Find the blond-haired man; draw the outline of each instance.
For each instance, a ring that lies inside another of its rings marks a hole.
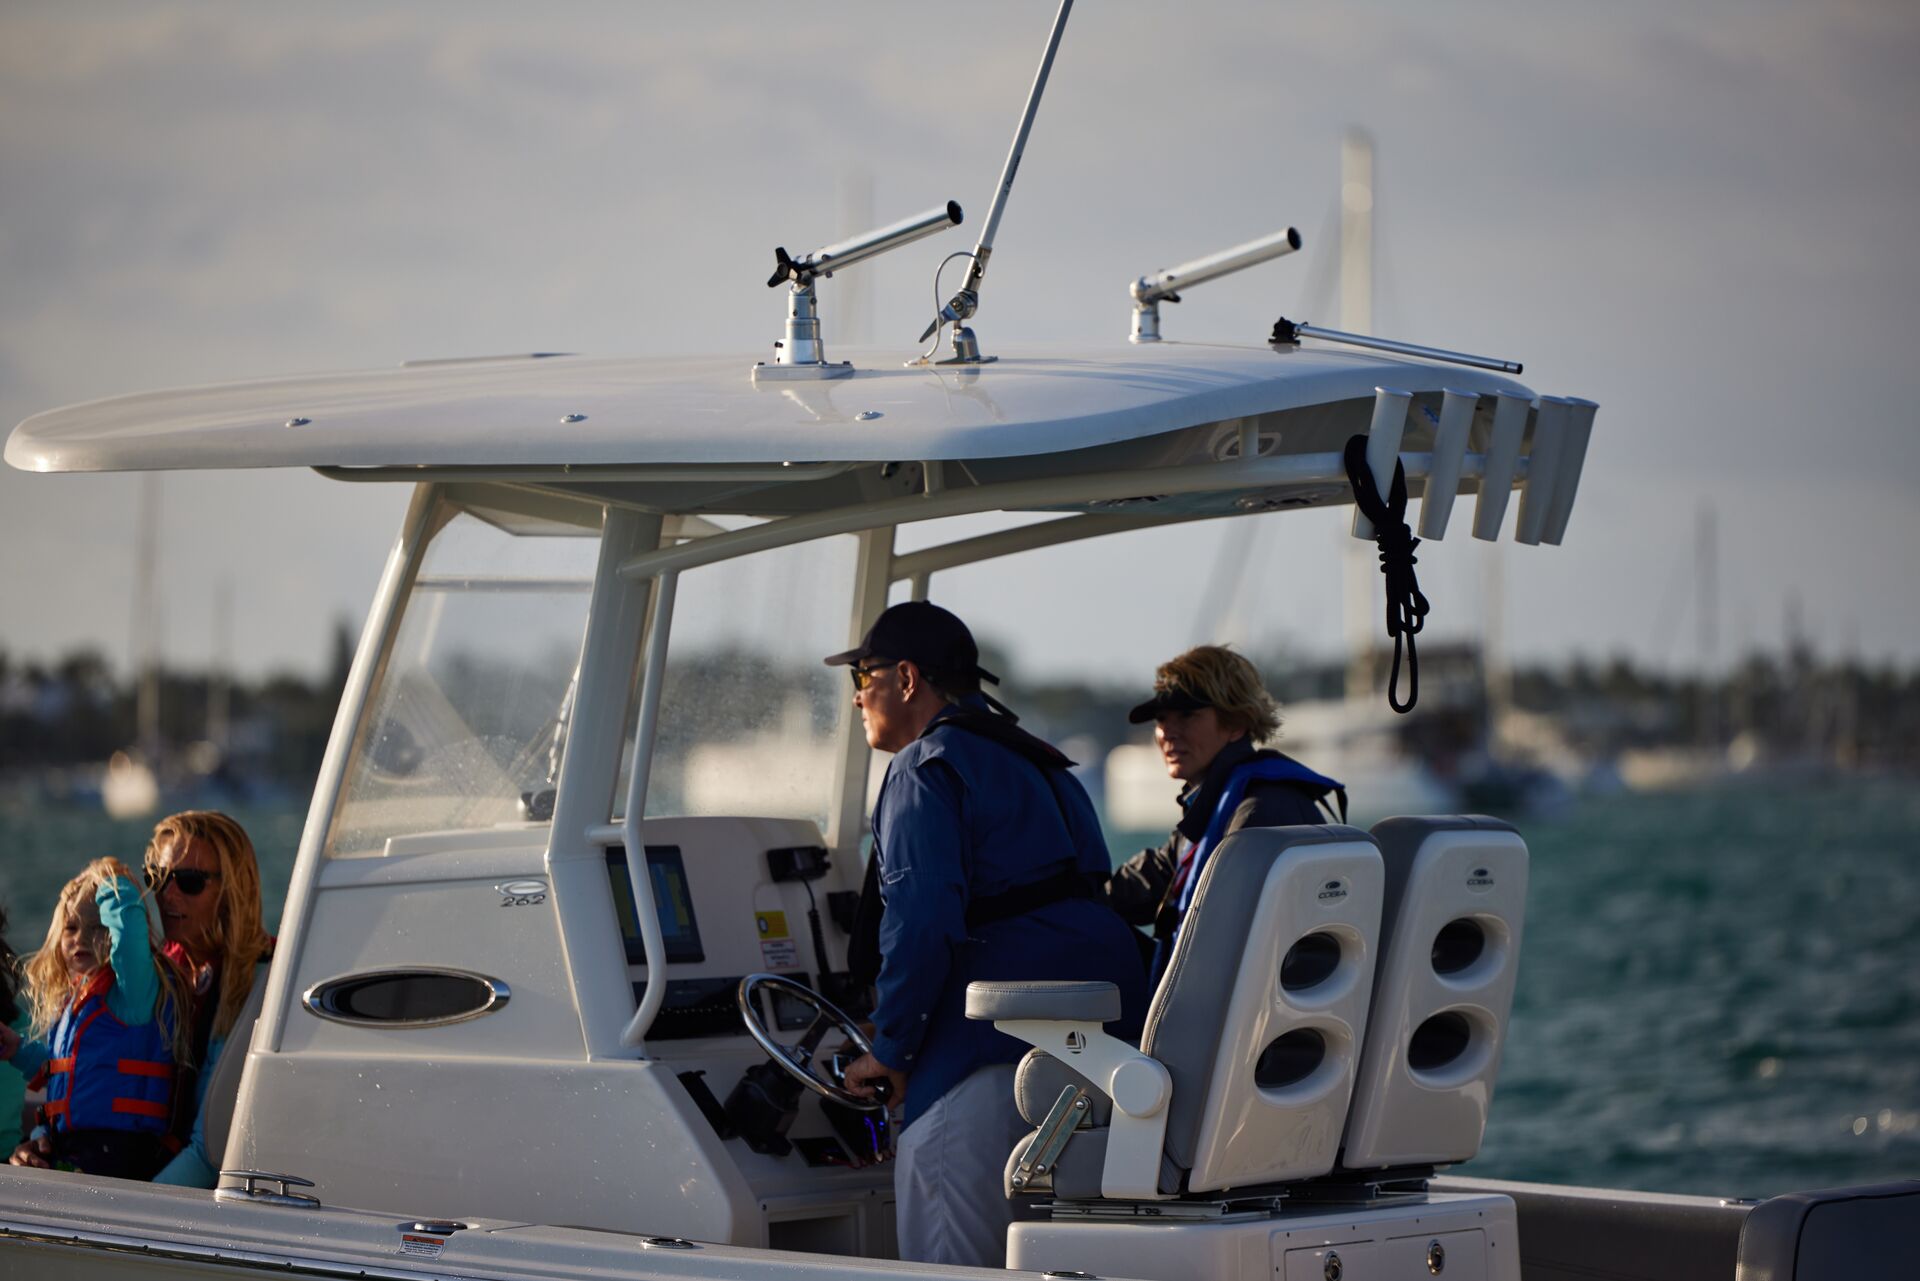
[[[1157,668],[1153,696],[1130,711],[1130,723],[1154,722],[1154,736],[1170,776],[1185,783],[1179,798],[1183,813],[1165,845],[1143,850],[1112,874],[1107,899],[1128,923],[1152,928],[1155,948],[1152,978],[1158,982],[1207,857],[1226,837],[1247,826],[1283,826],[1345,820],[1345,788],[1278,751],[1257,747],[1279,733],[1279,708],[1250,661],[1225,646],[1195,647]]]

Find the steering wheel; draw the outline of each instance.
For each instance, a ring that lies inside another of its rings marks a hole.
[[[865,1111],[883,1111],[886,1105],[884,1097],[861,1097],[821,1075],[813,1060],[828,1031],[837,1030],[865,1055],[873,1052],[869,1042],[851,1018],[810,987],[778,975],[760,973],[744,977],[738,985],[737,1000],[746,1030],[772,1061],[813,1092],[848,1107]],[[761,991],[770,989],[799,1000],[814,1010],[814,1018],[799,1041],[789,1047],[773,1037],[763,1021],[757,996]]]

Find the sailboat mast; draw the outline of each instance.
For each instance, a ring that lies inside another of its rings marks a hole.
[[[1697,515],[1695,553],[1696,584],[1698,595],[1696,614],[1700,696],[1700,714],[1699,733],[1702,746],[1711,750],[1718,745],[1720,731],[1718,701],[1714,683],[1718,676],[1719,595],[1718,588],[1717,514],[1711,503],[1703,503]]]
[[[158,623],[159,607],[156,579],[159,536],[160,475],[150,472],[143,476],[140,503],[140,527],[130,649],[138,676],[136,700],[136,745],[148,763],[157,759],[160,747]]]
[[[1354,128],[1343,138],[1341,152],[1339,267],[1340,328],[1350,332],[1371,333],[1373,325],[1373,145],[1369,134]],[[1346,695],[1349,700],[1370,699],[1375,687],[1376,658],[1373,602],[1377,577],[1372,545],[1349,537],[1340,532],[1344,578],[1344,616],[1347,652]]]
[[[214,642],[212,670],[209,675],[206,738],[224,759],[228,748],[230,735],[230,675],[232,660],[232,607],[233,589],[231,579],[223,579],[217,587],[214,605]]]

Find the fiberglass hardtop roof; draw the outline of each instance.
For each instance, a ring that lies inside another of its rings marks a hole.
[[[1156,344],[1044,349],[978,366],[903,366],[900,350],[835,350],[856,367],[850,378],[755,383],[744,357],[658,358],[519,357],[420,364],[367,372],[312,375],[127,395],[41,413],[15,427],[6,445],[6,462],[27,471],[301,467],[385,468],[671,466],[1017,458],[1095,448],[1210,423],[1340,402],[1371,401],[1377,385],[1433,394],[1443,389],[1534,394],[1512,379],[1483,371],[1344,349],[1245,347],[1168,342]]]

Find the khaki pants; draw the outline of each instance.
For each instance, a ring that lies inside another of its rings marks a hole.
[[[999,1064],[977,1069],[934,1104],[899,1136],[895,1170],[896,1211],[901,1258],[913,1261],[998,1268],[1005,1266],[1007,1228],[1015,1216],[1004,1187],[1005,1165],[1012,1150],[1031,1129],[1018,1115],[1014,1100],[1014,1064]]]

